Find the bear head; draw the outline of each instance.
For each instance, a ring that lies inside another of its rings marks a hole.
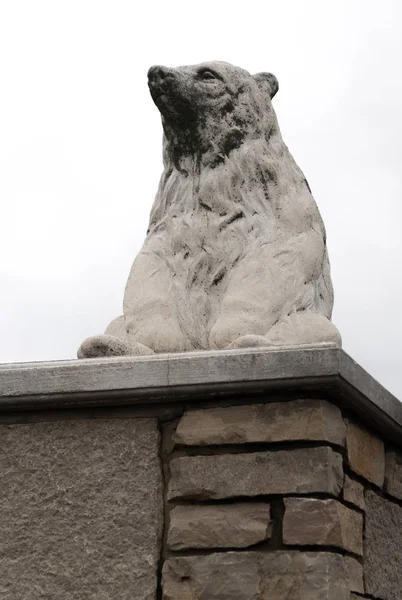
[[[214,167],[225,161],[225,157],[251,139],[269,138],[278,128],[275,114],[270,101],[279,89],[276,77],[270,73],[260,73],[254,76],[242,69],[224,62],[215,61],[192,66],[169,68],[162,66],[151,67],[148,73],[149,88],[152,97],[161,114],[165,137],[164,152],[165,166],[170,165],[180,169],[189,157],[193,162]]]

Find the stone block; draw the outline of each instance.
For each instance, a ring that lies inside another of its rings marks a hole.
[[[402,587],[402,507],[378,495],[373,490],[368,490],[365,495],[366,503],[366,517],[364,559],[364,573],[366,593],[382,600],[400,600]]]
[[[270,553],[248,552],[233,552],[210,554],[206,556],[171,558],[164,564],[162,583],[164,600],[285,600],[350,600],[350,592],[343,557],[334,553],[290,552],[279,551]]]
[[[365,509],[364,492],[364,488],[362,484],[346,475],[345,474],[345,478],[343,490],[343,496],[344,500],[353,504],[363,510]]]
[[[175,435],[176,444],[189,445],[206,445],[239,444],[262,442],[307,441],[321,441],[341,445],[345,444],[346,428],[339,408],[327,401],[310,399],[299,399],[299,400],[250,405],[215,408],[191,411],[185,413],[179,423]]]
[[[6,426],[0,426],[0,526],[2,534],[0,541],[0,597],[9,600],[48,598],[54,600],[90,600],[104,598],[152,600],[156,595],[162,511],[162,498],[158,427],[155,419],[120,419],[53,422]]]
[[[344,562],[347,574],[348,574],[349,587],[352,592],[364,593],[363,568],[362,564],[357,560],[349,556],[344,556]]]
[[[387,452],[386,457],[385,480],[385,488],[386,492],[395,497],[402,500],[402,455],[394,452]]]
[[[384,482],[385,468],[385,454],[383,442],[376,436],[351,422],[348,422],[347,431],[347,457],[350,468],[356,473],[377,486],[382,487]]]
[[[259,503],[240,503],[227,505],[203,505],[177,506],[171,511],[168,538],[168,547],[173,550],[181,550],[193,548],[243,548],[248,547],[268,539],[271,534],[270,509],[269,504]]]
[[[328,447],[314,447],[289,450],[271,451],[242,454],[228,454],[172,458],[170,462],[170,478],[168,492],[168,499],[195,499],[202,500],[254,496],[269,494],[297,494],[325,493],[337,496],[340,492],[343,482],[342,456]]]
[[[285,510],[283,521],[283,540],[285,544],[308,546],[313,545],[337,547],[356,554],[362,555],[363,531],[363,517],[361,513],[346,507],[338,501],[333,499],[297,498],[284,498]]]

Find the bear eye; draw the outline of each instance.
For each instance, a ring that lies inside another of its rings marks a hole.
[[[200,75],[203,80],[212,80],[217,79],[217,75],[215,73],[210,70],[205,70],[201,72]]]

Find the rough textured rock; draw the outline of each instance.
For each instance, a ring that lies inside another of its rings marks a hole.
[[[316,441],[324,441],[341,445],[345,443],[346,429],[341,413],[338,407],[326,401],[318,400],[301,399],[295,401],[216,408],[186,412],[179,423],[175,435],[176,443],[186,445],[197,445],[230,444],[260,442],[275,442],[299,440]]]
[[[177,506],[171,511],[168,538],[168,546],[173,550],[181,550],[191,548],[243,548],[251,546],[270,538],[271,534],[270,508],[269,504],[259,503],[239,503],[228,505],[205,505]]]
[[[171,478],[169,483],[168,494],[169,499],[181,498],[196,499],[215,499],[246,496],[255,496],[263,494],[324,493],[339,495],[343,481],[342,456],[326,446],[288,450],[259,452],[255,453],[185,457],[173,458],[170,463]]]
[[[377,437],[360,427],[351,422],[348,422],[347,429],[347,456],[349,464],[352,470],[359,475],[378,486],[382,487],[384,482],[385,468],[385,458],[384,443]]]
[[[158,454],[158,429],[155,419],[69,421],[8,426],[0,425],[0,528],[2,533],[0,543],[0,597],[9,600],[36,599],[69,600],[91,600],[103,598],[155,600],[157,582],[156,577],[162,509],[161,475]]]
[[[336,500],[332,499],[323,500],[312,498],[284,498],[285,512],[283,520],[283,542],[288,545],[300,545],[307,546],[314,545],[338,547],[344,550],[361,555],[363,550],[363,518],[362,514],[346,507]]]
[[[314,343],[328,341],[340,344],[340,335],[331,321],[333,298],[324,226],[307,181],[283,142],[271,100],[279,87],[275,76],[269,73],[252,74],[222,61],[172,69],[159,66],[150,69],[148,76],[151,95],[161,113],[164,133],[164,170],[151,213],[146,240],[131,269],[124,296],[124,314],[113,321],[105,334],[118,338],[119,343],[102,336],[94,336],[80,347],[79,356],[109,355],[120,349],[122,354],[179,351],[199,349]]]
[[[350,600],[349,586],[342,556],[332,553],[323,553],[276,552],[265,554],[255,552],[227,553],[198,557],[170,558],[163,567],[163,600],[285,600]]]
[[[344,500],[351,503],[364,510],[365,508],[364,492],[364,488],[362,484],[346,475],[345,474],[345,478],[343,490],[343,496]]]
[[[344,556],[344,562],[346,571],[348,575],[349,587],[352,592],[364,593],[363,568],[362,564],[357,560],[353,558],[348,556]]]
[[[385,490],[391,495],[399,499],[402,499],[402,455],[394,452],[388,452],[386,455],[385,484]]]
[[[402,587],[402,507],[381,497],[369,489],[365,494],[366,502],[366,517],[364,559],[364,573],[366,589],[366,593],[382,600],[400,600]]]

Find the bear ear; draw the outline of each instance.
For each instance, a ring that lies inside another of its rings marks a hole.
[[[271,73],[262,72],[255,75],[254,76],[257,82],[261,87],[268,88],[271,100],[277,92],[279,88],[279,84],[276,76]]]

